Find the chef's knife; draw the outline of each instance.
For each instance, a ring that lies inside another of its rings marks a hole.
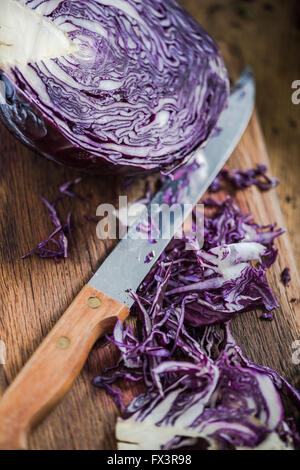
[[[91,280],[81,291],[4,394],[0,402],[0,449],[26,449],[28,433],[60,400],[70,388],[82,368],[93,345],[99,337],[110,330],[117,319],[125,320],[133,303],[130,290],[135,291],[167,245],[182,223],[182,211],[174,211],[174,216],[164,220],[164,224],[157,224],[156,244],[152,246],[139,228],[148,222],[148,212],[146,208],[129,230],[126,238],[122,239],[117,246],[100,267]],[[184,214],[187,217],[223,166],[238,143],[249,122],[254,107],[255,93],[255,85],[250,68],[246,69],[242,75],[229,99],[229,105],[223,112],[218,122],[218,132],[211,138],[204,151],[200,150],[194,154],[195,163],[180,176],[169,180],[151,202],[158,209],[170,194],[177,195],[180,206],[185,208]],[[150,251],[152,258],[149,263],[145,261]]]

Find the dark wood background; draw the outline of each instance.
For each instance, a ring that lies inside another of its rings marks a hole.
[[[299,301],[291,305],[290,298],[298,296],[299,282],[296,267],[300,265],[300,248],[298,230],[300,224],[299,195],[300,166],[299,157],[299,107],[291,103],[291,82],[300,78],[299,56],[300,22],[299,3],[295,1],[186,0],[181,2],[214,37],[221,46],[230,70],[241,70],[246,63],[254,67],[257,83],[257,107],[271,162],[272,172],[282,180],[278,190],[280,204],[290,236],[285,235],[279,243],[281,256],[268,277],[281,304],[273,324],[258,321],[259,312],[242,315],[234,324],[235,332],[248,355],[265,364],[275,367],[296,385],[299,378],[299,367],[291,364],[292,341],[300,338],[300,333],[296,326],[296,316],[299,312]],[[42,193],[49,201],[55,198],[60,184],[77,176],[75,172],[65,169],[47,161],[22,146],[0,125],[0,193],[1,197],[0,240],[0,290],[1,296],[0,337],[7,345],[7,364],[0,367],[0,391],[5,389],[77,293],[111,249],[111,244],[97,241],[94,225],[83,220],[83,213],[94,215],[95,207],[102,202],[115,202],[123,184],[114,178],[88,178],[80,185],[80,192],[92,199],[90,208],[79,202],[66,203],[61,210],[65,214],[72,207],[75,230],[69,259],[59,264],[33,257],[21,261],[21,256],[32,248],[49,233],[51,228],[40,199]],[[115,351],[111,350],[94,350],[73,388],[58,407],[33,434],[30,440],[30,449],[112,449],[115,445],[113,430],[117,411],[110,398],[90,385],[91,378],[115,359]],[[275,191],[262,195],[254,187],[237,195],[238,202],[245,210],[250,208],[260,222],[276,221],[284,224]],[[232,168],[246,168],[261,161],[267,161],[263,140],[255,118],[245,137],[229,163]],[[288,289],[279,282],[280,272],[288,264],[292,268],[293,280]],[[130,194],[142,194],[145,183],[141,178],[135,185]],[[127,401],[138,391],[125,385]]]

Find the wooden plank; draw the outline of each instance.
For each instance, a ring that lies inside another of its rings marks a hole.
[[[75,230],[70,259],[58,264],[33,257],[21,261],[21,256],[32,248],[49,233],[51,226],[40,200],[41,193],[49,200],[55,199],[59,184],[76,177],[77,173],[57,166],[35,155],[20,145],[0,126],[0,192],[1,198],[0,215],[0,290],[1,294],[0,339],[5,341],[7,349],[7,365],[0,367],[0,390],[4,390],[91,275],[97,268],[111,248],[111,244],[99,241],[95,234],[95,226],[83,220],[83,213],[94,215],[96,206],[102,202],[114,202],[121,191],[121,183],[112,178],[87,178],[82,184],[80,191],[83,195],[91,194],[91,208],[72,200],[61,209],[64,213],[73,208]],[[110,449],[114,447],[114,425],[117,409],[108,396],[90,385],[91,378],[116,359],[116,352],[111,348],[107,350],[94,350],[78,380],[63,401],[33,434],[30,440],[30,449]],[[288,236],[284,235],[277,243],[281,255],[270,273],[269,279],[281,306],[274,322],[269,323],[258,320],[259,313],[246,313],[235,320],[234,329],[238,339],[248,355],[258,361],[276,368],[295,385],[299,376],[299,368],[291,364],[292,342],[300,336],[296,326],[296,317],[299,325],[299,299],[294,305],[288,301],[293,297],[299,297],[299,280]],[[278,70],[273,84],[269,71],[268,81],[264,82],[264,71],[260,61],[266,52],[256,45],[249,61],[256,64],[259,94],[258,102],[277,174],[290,184],[279,187],[279,191],[292,233],[296,235],[300,220],[297,210],[299,197],[297,192],[300,170],[297,147],[292,128],[284,124],[285,115],[280,116],[280,106],[273,101],[276,91],[282,94],[281,68],[274,62],[274,57],[269,57],[271,70]],[[242,18],[234,18],[241,28],[230,25],[234,17],[231,2],[219,1],[223,11],[221,16],[209,14],[209,8],[218,4],[205,0],[182,1],[205,26],[223,42],[222,48],[232,68],[239,68],[249,58],[249,41],[253,42],[259,31],[262,36],[260,43],[266,38],[262,20],[255,26],[254,21],[244,24]],[[237,194],[238,202],[244,210],[250,209],[258,221],[264,223],[277,221],[281,227],[284,223],[275,191],[262,194],[255,187]],[[250,127],[230,162],[231,168],[248,168],[257,163],[269,163],[257,120],[253,119]],[[280,272],[287,264],[292,270],[292,282],[286,289],[280,282]],[[142,194],[145,182],[141,180],[133,187],[132,195]],[[264,86],[272,91],[271,100],[275,107],[275,111],[267,99]],[[275,13],[287,24],[286,14],[276,8]],[[128,402],[138,389],[128,388],[127,397]],[[291,109],[282,101],[285,110],[294,116],[295,108]],[[271,127],[276,125],[280,135],[273,135]],[[291,65],[291,49],[285,62]],[[292,196],[292,204],[285,202],[288,195]],[[273,19],[274,27],[269,20],[271,29],[279,26]],[[255,13],[259,7],[262,2],[256,2]],[[279,49],[283,55],[283,45],[278,44]],[[274,28],[272,37],[278,34]],[[255,63],[255,52],[259,57]],[[266,22],[266,12],[262,18]]]

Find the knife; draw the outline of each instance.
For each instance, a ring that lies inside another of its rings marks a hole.
[[[62,398],[72,385],[82,368],[92,347],[98,338],[111,330],[117,319],[126,320],[134,301],[129,291],[136,291],[138,287],[182,224],[182,213],[175,211],[173,217],[163,224],[158,225],[157,243],[153,246],[137,228],[149,220],[146,208],[129,230],[127,236],[123,238],[102,264],[90,281],[80,292],[55,326],[5,392],[0,402],[0,449],[26,449],[28,436],[34,426],[38,424]],[[184,209],[184,216],[187,217],[222,168],[241,138],[247,126],[253,111],[255,98],[255,85],[251,69],[246,68],[229,98],[228,106],[222,113],[218,122],[219,133],[211,138],[203,152],[202,148],[192,156],[199,162],[181,177],[168,180],[150,203],[159,209],[168,194],[179,194],[177,203]],[[150,262],[145,263],[146,258],[151,250],[153,256]],[[184,190],[177,192],[185,177]]]

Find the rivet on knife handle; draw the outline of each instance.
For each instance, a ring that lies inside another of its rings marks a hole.
[[[7,390],[0,401],[0,449],[26,449],[28,435],[31,430],[60,400],[70,388],[81,370],[93,345],[100,336],[108,331],[108,326],[112,327],[117,318],[124,320],[129,313],[129,308],[100,292],[90,286],[85,286],[78,295],[53,329],[44,340],[31,358]]]

